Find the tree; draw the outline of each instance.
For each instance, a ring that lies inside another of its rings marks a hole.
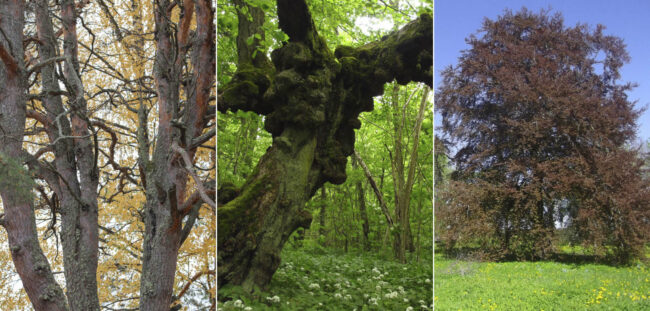
[[[239,110],[250,111],[265,115],[265,128],[273,137],[273,142],[235,198],[218,207],[218,287],[228,283],[242,285],[248,291],[263,289],[268,284],[280,261],[279,253],[290,234],[298,227],[309,227],[312,216],[303,209],[304,205],[326,181],[337,185],[344,182],[347,157],[354,152],[354,129],[360,127],[359,112],[372,110],[373,104],[372,96],[381,95],[385,83],[395,79],[402,84],[412,81],[420,81],[432,85],[432,20],[430,14],[424,13],[415,21],[378,41],[355,48],[340,45],[333,54],[323,38],[318,34],[306,2],[278,0],[277,7],[279,26],[290,39],[271,54],[272,62],[263,53],[251,51],[250,46],[256,47],[262,38],[258,31],[263,23],[252,6],[235,1],[241,11],[250,11],[252,19],[239,17],[239,36],[246,36],[238,42],[239,62],[232,80],[218,91],[218,110],[222,112]]]
[[[462,183],[452,186],[457,192],[448,192],[446,219],[450,231],[465,231],[464,239],[480,239],[485,247],[503,250],[505,255],[529,258],[545,258],[550,256],[556,223],[568,217],[581,233],[585,244],[600,252],[611,246],[614,256],[625,261],[631,254],[638,255],[647,236],[648,225],[634,219],[648,217],[648,186],[640,178],[638,157],[624,147],[634,138],[638,113],[626,93],[634,86],[630,83],[620,84],[619,68],[630,59],[620,38],[603,34],[603,25],[592,29],[584,25],[565,27],[560,13],[551,16],[545,11],[536,14],[524,9],[516,13],[508,11],[495,20],[485,20],[479,34],[468,37],[470,48],[462,53],[457,66],[447,68],[442,74],[443,80],[436,95],[437,108],[443,117],[442,130],[456,145],[457,150],[453,158],[455,180]],[[457,226],[475,226],[483,227],[474,234]],[[491,232],[486,235],[484,223],[488,223]],[[468,200],[473,195],[481,200]]]
[[[214,297],[211,281],[215,273],[211,259],[195,255],[213,255],[215,206],[211,198],[214,193],[214,172],[209,168],[198,171],[199,163],[214,163],[214,114],[215,46],[212,1],[200,0],[179,3],[128,1],[118,1],[109,6],[103,1],[55,1],[40,0],[27,3],[20,1],[2,1],[0,7],[0,80],[10,86],[0,90],[0,142],[0,191],[4,213],[0,214],[0,224],[6,229],[12,258],[32,307],[37,310],[96,310],[115,307],[134,307],[140,299],[140,310],[180,309],[180,299],[189,292],[196,292],[192,285],[206,283],[205,295]],[[184,263],[194,261],[197,270],[183,268],[181,274],[176,273],[179,254],[186,254],[188,250],[194,254],[180,260]],[[3,305],[3,309],[26,309],[28,302],[24,299],[15,305]],[[143,16],[142,11],[153,7],[157,13],[155,21]],[[157,43],[155,67],[147,47]],[[114,43],[98,42],[99,35],[116,37]],[[59,285],[60,280],[52,270],[64,272],[65,288]],[[194,238],[197,229],[203,234],[195,242],[183,243]],[[63,263],[59,258],[59,245],[63,252]],[[3,284],[4,291],[16,286]],[[46,228],[40,220],[44,218],[48,220]],[[21,182],[8,183],[9,177]]]

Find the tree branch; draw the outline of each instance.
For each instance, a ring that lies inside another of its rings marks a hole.
[[[186,151],[183,149],[174,141],[172,144],[172,149],[180,155],[185,163],[185,168],[193,179],[198,190],[202,200],[207,204],[216,210],[216,205],[214,201],[208,196],[208,193],[204,187],[202,182],[196,174],[193,169],[192,161]]]
[[[18,65],[15,59],[10,53],[10,52],[5,49],[4,45],[0,44],[0,58],[4,63],[7,70],[9,76],[13,76],[17,74],[18,74]]]

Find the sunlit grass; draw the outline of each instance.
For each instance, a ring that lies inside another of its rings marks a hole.
[[[568,264],[552,262],[523,262],[483,263],[450,259],[446,258],[441,254],[436,254],[435,263],[435,310],[650,310],[650,272],[645,264],[641,263],[626,267],[615,267],[598,264]]]

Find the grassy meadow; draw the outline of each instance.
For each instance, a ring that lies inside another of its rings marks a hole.
[[[438,251],[435,256],[435,291],[434,302],[435,310],[537,310],[650,310],[650,272],[647,265],[641,262],[625,267],[616,267],[594,263],[572,264],[553,262],[478,262],[448,258]]]

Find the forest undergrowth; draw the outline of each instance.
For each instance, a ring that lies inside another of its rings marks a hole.
[[[320,310],[433,310],[432,277],[432,257],[426,256],[417,261],[412,257],[408,264],[399,264],[388,256],[382,256],[375,253],[356,251],[345,253],[339,250],[321,247],[307,240],[305,246],[300,248],[286,247],[282,254],[282,262],[267,291],[260,295],[247,295],[239,286],[225,286],[219,290],[218,310]]]

